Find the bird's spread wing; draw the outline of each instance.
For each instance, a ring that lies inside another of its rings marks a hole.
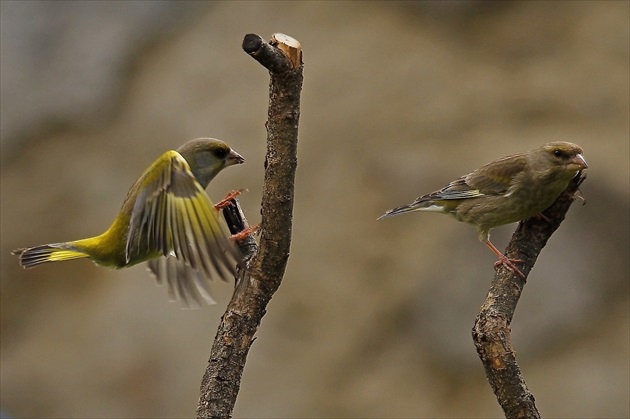
[[[215,304],[210,287],[206,278],[198,271],[186,265],[173,256],[152,259],[147,262],[150,271],[155,275],[158,285],[162,286],[166,285],[168,289],[169,301],[175,301],[180,300],[184,308],[196,308],[201,307],[203,302],[210,304]]]
[[[240,252],[229,238],[230,234],[203,188],[194,177],[186,160],[177,151],[168,151],[155,161],[139,181],[138,192],[131,217],[126,248],[127,261],[138,255],[149,253],[158,253],[168,257],[171,253],[180,262],[207,278],[211,278],[215,272],[225,281],[227,274],[235,275],[235,266],[241,259]],[[186,287],[181,270],[171,268],[167,269],[152,269],[153,271],[163,275],[168,275],[167,281],[172,285],[175,277],[179,282],[174,289],[181,290],[180,295],[185,298]]]

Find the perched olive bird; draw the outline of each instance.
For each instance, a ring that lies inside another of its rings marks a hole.
[[[171,300],[180,299],[185,306],[201,303],[201,299],[213,304],[207,280],[215,273],[225,280],[227,275],[235,276],[235,265],[241,261],[241,254],[230,238],[230,234],[219,213],[204,190],[213,178],[227,166],[244,163],[244,158],[234,151],[225,143],[217,139],[199,138],[188,142],[176,150],[167,151],[154,162],[131,187],[119,213],[109,228],[101,235],[81,240],[43,245],[14,251],[23,267],[30,268],[44,263],[83,258],[89,258],[98,265],[115,268],[123,268],[147,261],[150,269],[156,276],[159,284],[167,283]]]
[[[389,210],[378,219],[409,212],[420,211],[430,211],[444,213],[476,227],[480,241],[486,244],[499,259],[496,265],[502,264],[522,277],[524,276],[514,264],[518,260],[510,260],[499,251],[489,240],[489,231],[498,226],[523,220],[538,214],[550,206],[566,188],[579,171],[588,167],[582,155],[583,151],[579,146],[568,142],[552,142],[527,152],[508,156],[492,162],[452,182],[442,189],[420,197],[410,204]]]

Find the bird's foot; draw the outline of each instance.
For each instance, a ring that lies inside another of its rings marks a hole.
[[[254,234],[259,230],[260,226],[261,225],[255,225],[255,226],[247,228],[238,233],[232,235],[230,238],[231,239],[235,241],[240,241],[252,234]]]
[[[223,199],[218,203],[214,205],[215,209],[220,210],[224,208],[229,206],[231,204],[231,200],[239,196],[242,192],[246,192],[248,190],[246,189],[241,189],[237,190],[233,190],[228,193],[224,199]]]
[[[518,259],[511,259],[503,254],[486,238],[485,240],[482,240],[495,255],[497,256],[499,260],[495,262],[494,266],[496,270],[500,265],[504,265],[507,269],[516,274],[520,276],[523,280],[527,277],[516,267],[515,263],[522,263],[525,261]]]
[[[504,265],[507,269],[521,277],[522,279],[526,278],[524,274],[516,267],[515,263],[522,263],[525,261],[518,259],[511,259],[501,254],[498,259],[494,264],[495,271],[500,265]]]
[[[575,199],[579,199],[582,201],[582,205],[586,205],[586,200],[583,195],[581,191],[578,188],[574,194],[573,198]]]

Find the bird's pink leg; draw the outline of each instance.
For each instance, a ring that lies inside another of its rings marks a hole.
[[[224,199],[223,199],[218,203],[214,205],[215,209],[220,210],[230,205],[230,201],[240,195],[246,189],[240,189],[238,190],[233,190],[228,193]]]
[[[257,225],[252,227],[247,228],[236,234],[231,235],[230,239],[234,240],[235,241],[239,241],[254,233],[259,230],[260,226],[261,225]]]
[[[525,279],[525,275],[516,267],[515,263],[522,263],[523,261],[519,259],[512,259],[508,258],[504,255],[488,240],[484,242],[488,247],[499,259],[494,265],[496,269],[499,265],[503,265],[512,272],[518,275],[523,279]]]

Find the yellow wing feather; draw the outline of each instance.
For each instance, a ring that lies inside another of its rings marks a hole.
[[[147,252],[176,258],[179,266],[166,265],[162,266],[157,262],[150,263],[149,268],[158,276],[158,281],[169,285],[169,292],[180,296],[184,300],[197,299],[198,294],[207,300],[212,298],[207,294],[208,287],[200,286],[199,273],[208,280],[218,274],[225,281],[229,275],[234,276],[236,264],[242,259],[240,253],[229,237],[230,233],[205,191],[194,177],[186,160],[177,151],[169,151],[163,155],[145,172],[145,176],[139,180],[138,193],[132,212],[128,234],[126,249],[127,260],[131,260],[138,256]],[[185,271],[190,268],[196,275]]]

